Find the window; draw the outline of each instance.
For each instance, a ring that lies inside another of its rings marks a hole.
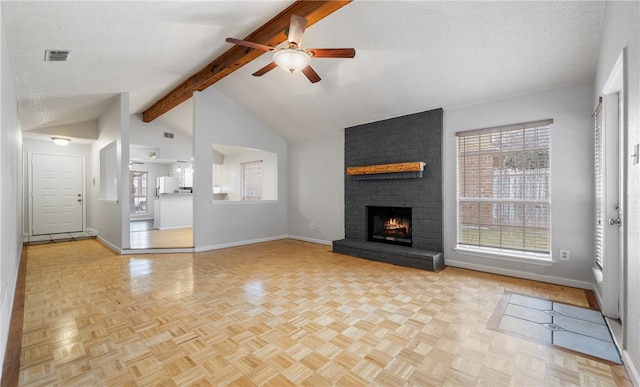
[[[130,205],[130,215],[137,215],[148,214],[147,205],[148,201],[147,197],[148,179],[148,172],[144,171],[129,171],[129,179],[130,195],[129,199]]]
[[[550,126],[553,120],[547,120],[521,124],[461,132],[456,133],[458,146],[457,201],[457,238],[458,248],[463,248],[518,257],[532,255],[537,259],[550,259]]]
[[[262,161],[253,161],[251,162],[241,163],[241,173],[242,177],[241,186],[241,200],[246,201],[253,201],[262,200],[262,190],[263,186],[262,181],[263,174]]]

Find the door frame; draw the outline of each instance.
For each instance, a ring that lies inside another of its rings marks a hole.
[[[617,235],[613,234],[613,238],[605,238],[601,290],[602,294],[602,313],[607,317],[619,319],[624,323],[625,318],[626,286],[625,272],[626,258],[626,186],[625,179],[627,168],[627,130],[625,108],[625,69],[624,65],[625,49],[620,54],[602,90],[603,96],[603,134],[606,138],[608,133],[614,132],[617,138],[616,144],[606,145],[605,163],[615,160],[611,153],[617,148],[615,162],[617,169],[614,176],[610,177],[617,179],[617,196],[618,208],[617,212],[610,209],[604,213],[606,223],[610,219],[620,218]],[[613,226],[605,224],[605,235],[611,232]],[[608,254],[609,250],[606,246],[614,244],[613,253]]]
[[[74,154],[70,153],[69,154],[37,151],[29,151],[27,159],[27,182],[28,186],[26,191],[28,204],[27,206],[28,228],[28,236],[34,236],[33,231],[33,165],[32,163],[34,155],[52,156],[55,157],[62,156],[66,157],[68,156],[80,158],[82,163],[81,170],[82,204],[82,231],[86,231],[86,204],[87,200],[86,189],[86,159],[85,155]]]

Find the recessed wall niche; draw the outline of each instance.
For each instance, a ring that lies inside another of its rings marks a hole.
[[[118,183],[117,178],[118,174],[117,151],[117,142],[115,140],[101,149],[100,150],[100,189],[99,200],[109,202],[117,202],[118,196]]]
[[[213,154],[212,177],[212,187],[213,199],[215,203],[247,201],[278,201],[278,170],[277,153],[257,149],[217,144],[213,144],[212,149]],[[245,169],[250,167],[255,173],[255,180],[247,183],[247,175],[254,173]]]

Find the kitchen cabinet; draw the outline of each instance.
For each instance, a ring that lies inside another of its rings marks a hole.
[[[154,228],[159,229],[168,229],[193,227],[193,196],[189,193],[179,193],[177,194],[162,194],[154,200]]]

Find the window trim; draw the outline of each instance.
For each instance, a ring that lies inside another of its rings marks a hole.
[[[553,119],[544,119],[535,121],[476,129],[456,132],[456,219],[455,223],[456,227],[455,247],[452,249],[457,253],[463,255],[532,264],[546,266],[551,266],[557,262],[553,259],[552,248],[552,233],[551,214],[549,214],[548,232],[549,234],[549,252],[543,252],[527,251],[527,250],[464,244],[459,242],[460,208],[460,203],[466,199],[460,197],[459,174],[459,163],[460,150],[458,147],[460,137],[473,136],[517,130],[523,130],[553,125]],[[486,198],[488,202],[498,201],[503,202],[532,203],[539,202],[539,200],[492,198]],[[551,189],[551,180],[549,180],[549,200],[543,202],[549,205],[549,211],[551,211],[552,204]],[[549,179],[551,179],[551,166],[549,166]],[[472,200],[483,202],[485,198],[478,198],[478,200]],[[549,144],[549,156],[551,156],[551,144]]]

